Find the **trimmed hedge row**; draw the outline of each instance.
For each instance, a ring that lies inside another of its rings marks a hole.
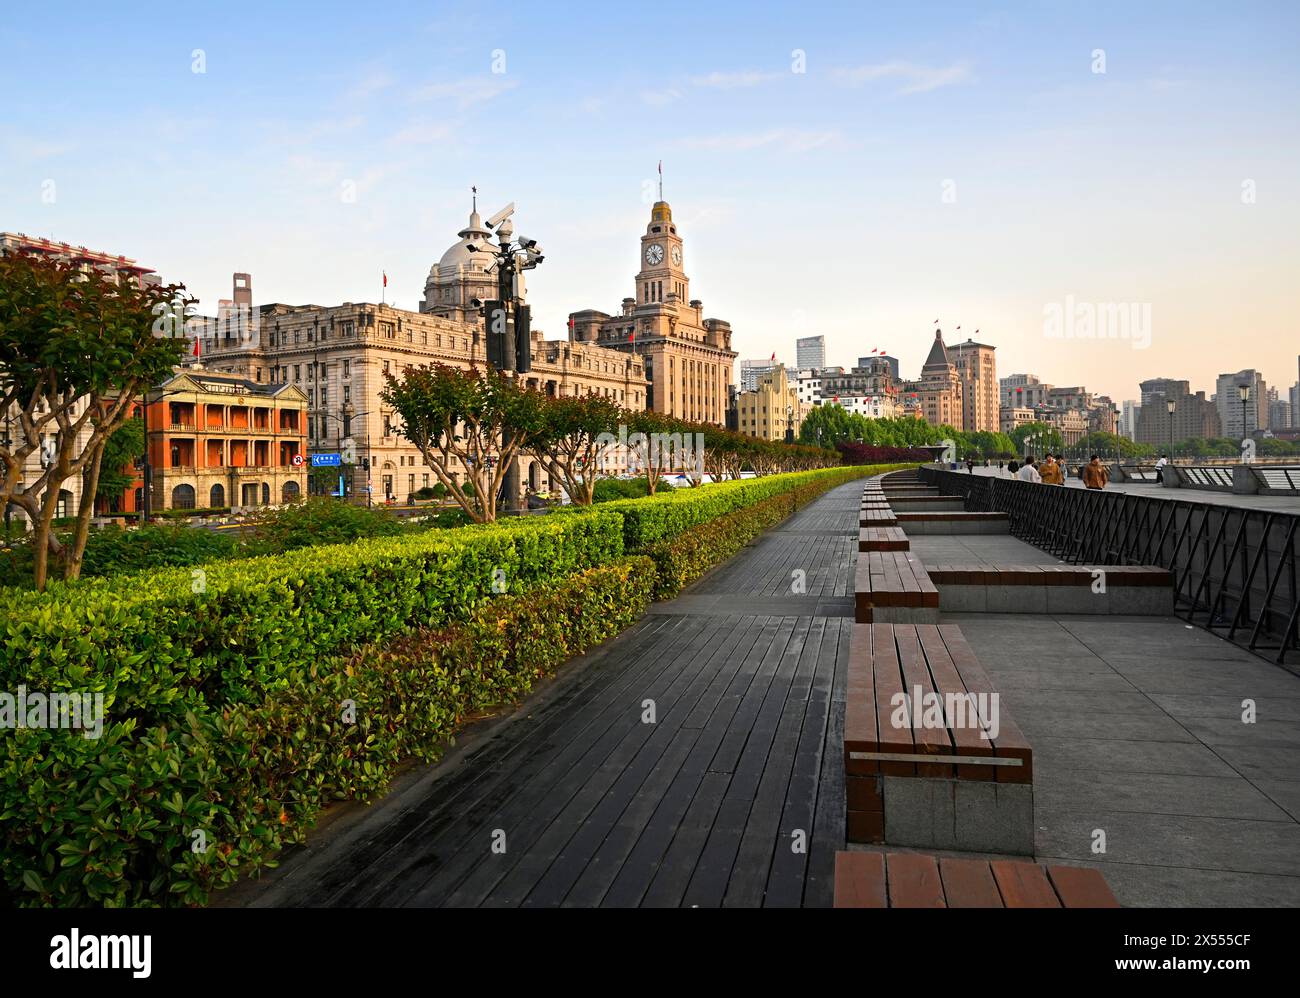
[[[195,569],[161,569],[120,580],[102,579],[52,585],[46,593],[7,590],[0,593],[0,690],[24,684],[35,690],[101,692],[114,719],[136,719],[143,725],[180,717],[197,704],[259,702],[263,695],[288,683],[294,667],[358,644],[378,641],[418,626],[436,626],[465,616],[496,589],[516,593],[622,556],[622,519],[601,511],[580,516],[558,517],[301,549],[284,555],[211,563]]]
[[[656,570],[643,556],[582,571],[523,595],[500,596],[472,611],[468,619],[438,631],[423,630],[352,654],[295,666],[261,703],[191,710],[174,722],[138,729],[134,721],[112,723],[96,741],[68,732],[24,729],[3,739],[0,755],[0,864],[4,882],[18,903],[66,906],[203,903],[211,891],[268,862],[286,844],[302,840],[322,805],[331,799],[371,797],[383,791],[403,758],[431,759],[467,717],[499,704],[517,701],[560,664],[626,628],[645,612]]]
[[[893,469],[889,467],[842,467],[715,483],[695,488],[679,488],[657,493],[651,497],[607,502],[600,505],[602,511],[619,513],[624,518],[624,548],[629,552],[643,550],[658,542],[675,537],[690,528],[779,494],[788,492],[813,482],[824,482],[828,488],[856,478]]]
[[[0,877],[18,903],[72,905],[202,903],[210,891],[269,861],[284,844],[301,840],[324,801],[380,793],[404,757],[430,758],[468,714],[526,695],[538,676],[632,623],[655,592],[672,593],[815,495],[852,478],[890,469],[876,467],[836,469],[720,484],[638,501],[645,511],[617,502],[573,514],[294,551],[288,554],[51,586],[47,593],[0,592],[0,690],[103,692],[108,719],[101,738],[88,740],[75,731],[17,730],[0,736]],[[628,537],[654,557],[622,560]],[[345,701],[355,706],[354,724],[344,718]]]
[[[681,589],[698,579],[715,566],[731,557],[761,533],[784,520],[797,510],[839,483],[823,481],[810,482],[688,529],[676,537],[650,546],[645,553],[655,562],[657,573],[655,599],[667,599],[676,596]]]

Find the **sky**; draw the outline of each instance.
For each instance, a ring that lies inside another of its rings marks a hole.
[[[939,322],[948,343],[971,336],[997,347],[998,375],[1025,373],[1130,400],[1145,377],[1179,377],[1210,394],[1218,373],[1254,367],[1283,392],[1298,379],[1300,280],[1300,5],[1236,3],[658,3],[45,4],[10,8],[0,26],[0,227],[132,257],[199,296],[204,312],[229,295],[232,271],[252,273],[255,302],[331,304],[379,300],[385,271],[388,302],[417,309],[428,272],[465,225],[474,184],[485,214],[514,201],[516,233],[540,240],[547,259],[528,279],[535,326],[562,337],[568,312],[590,307],[613,313],[631,293],[660,163],[692,284],[708,316],[730,320],[739,357],[793,360],[796,336],[825,334],[829,363],[848,366],[877,348],[900,358],[904,376],[918,373]]]

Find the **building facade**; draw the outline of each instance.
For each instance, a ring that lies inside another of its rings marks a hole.
[[[1268,426],[1269,414],[1266,382],[1257,370],[1247,369],[1233,373],[1220,374],[1216,380],[1215,400],[1223,435],[1232,439],[1240,439],[1254,434]],[[1240,396],[1240,389],[1244,385],[1248,390],[1248,399],[1243,403]]]
[[[944,343],[941,330],[936,330],[933,344],[917,380],[904,383],[902,392],[907,409],[935,426],[948,425],[959,430],[964,428],[963,384],[957,368],[950,358]]]
[[[996,432],[999,426],[1000,388],[996,372],[995,347],[970,340],[952,346],[948,352],[961,380],[963,417],[961,427],[965,432],[978,431]]]
[[[293,502],[307,493],[307,396],[292,384],[259,384],[240,377],[210,373],[200,363],[177,374],[146,394],[144,406],[152,484],[151,509],[247,509]]]
[[[684,420],[725,425],[736,352],[731,349],[731,325],[724,320],[705,317],[702,300],[690,298],[689,281],[684,265],[684,245],[666,201],[655,202],[645,232],[640,239],[640,268],[634,278],[635,297],[625,298],[617,316],[589,309],[569,315],[571,335],[575,343],[605,348],[637,358],[644,366],[647,409]]]
[[[809,369],[819,370],[825,366],[825,335],[817,335],[796,339],[796,367],[801,370]]]
[[[798,436],[802,421],[802,413],[796,386],[788,379],[786,368],[782,365],[760,378],[755,391],[739,393],[737,397],[737,426],[740,433],[768,441],[794,441]]]

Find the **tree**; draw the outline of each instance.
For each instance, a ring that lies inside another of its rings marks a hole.
[[[107,503],[119,498],[136,480],[130,469],[135,461],[139,459],[145,448],[145,431],[143,419],[137,416],[131,416],[105,440],[96,498]]]
[[[578,505],[591,505],[602,459],[615,441],[622,414],[620,407],[606,396],[590,394],[584,397],[543,398],[539,408],[539,425],[525,444],[525,450],[542,463],[552,478],[562,484],[571,501]]]
[[[400,379],[389,374],[380,398],[402,418],[401,432],[419,449],[436,476],[474,523],[496,522],[497,498],[509,467],[529,439],[543,429],[543,396],[493,367],[481,372],[475,366],[465,370],[437,364],[405,368]],[[465,485],[458,482],[452,469],[455,462],[465,469]]]
[[[141,285],[130,279],[23,252],[0,256],[0,407],[16,414],[17,439],[0,447],[0,466],[5,474],[0,499],[22,508],[33,526],[34,583],[39,590],[46,587],[50,554],[63,563],[65,579],[78,578],[95,502],[106,440],[128,419],[137,397],[170,374],[183,355],[183,317],[193,300],[184,296],[183,285]],[[63,543],[51,528],[64,482],[75,475],[82,478],[83,490],[71,543]],[[42,472],[25,480],[24,471],[29,458],[40,451]]]

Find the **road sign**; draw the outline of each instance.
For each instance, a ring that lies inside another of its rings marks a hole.
[[[294,467],[298,467],[304,465],[304,457],[300,454],[293,455],[291,460]]]
[[[336,467],[341,465],[341,455],[338,451],[331,453],[316,453],[311,455],[311,467]]]

